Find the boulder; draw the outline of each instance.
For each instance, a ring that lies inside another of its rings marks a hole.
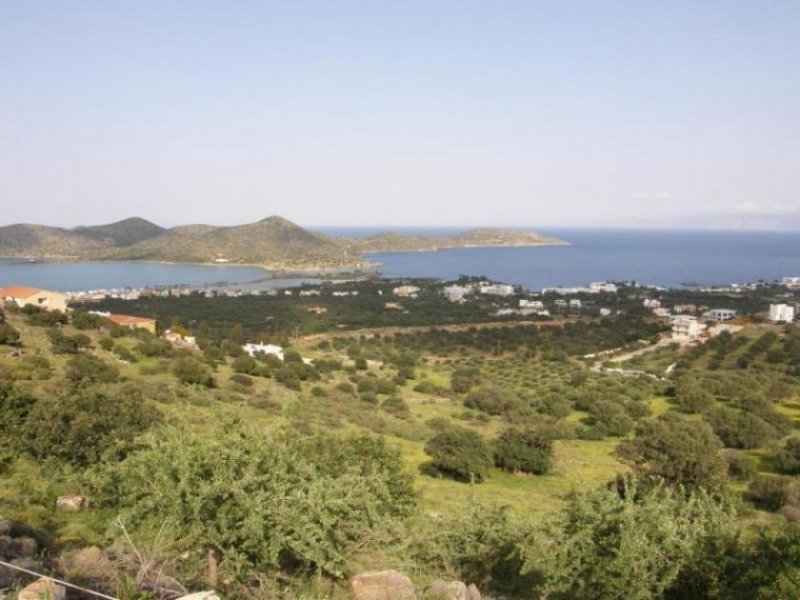
[[[89,584],[88,587],[95,587],[99,586],[106,587],[114,582],[117,572],[115,565],[100,548],[92,546],[81,549],[63,560],[63,568],[68,580]]]
[[[67,496],[58,496],[56,503],[56,508],[60,510],[69,511],[79,511],[88,508],[88,501],[84,496],[76,495],[69,495]]]
[[[482,600],[482,596],[479,590],[475,584],[470,584],[467,589],[467,600]]]
[[[8,547],[7,555],[13,558],[24,558],[36,556],[38,549],[38,545],[34,539],[26,536],[16,538],[12,539]]]
[[[5,517],[0,516],[0,535],[8,535],[11,530],[11,522],[4,518]]]
[[[66,596],[66,591],[64,587],[56,584],[51,580],[42,578],[21,590],[17,596],[18,600],[64,600]]]
[[[367,572],[356,575],[351,580],[351,590],[355,600],[416,600],[416,595],[414,587],[408,577],[395,570],[385,570],[387,571]]]
[[[427,588],[426,597],[432,600],[468,600],[467,587],[462,581],[454,581],[446,582],[443,580],[436,580]]]
[[[220,600],[220,597],[213,591],[205,591],[193,593],[188,595],[182,596],[175,600]]]

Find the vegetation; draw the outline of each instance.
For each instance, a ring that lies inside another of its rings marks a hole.
[[[0,352],[0,513],[41,542],[43,567],[72,578],[71,555],[94,545],[112,559],[105,574],[80,575],[89,586],[126,600],[161,594],[164,588],[217,589],[223,597],[345,597],[348,577],[362,570],[396,568],[410,575],[420,589],[439,578],[475,583],[486,594],[511,600],[554,598],[730,599],[798,597],[800,574],[800,438],[796,429],[800,414],[800,328],[753,324],[695,347],[665,346],[631,360],[641,372],[604,372],[595,366],[657,340],[665,326],[642,312],[633,286],[618,299],[614,318],[583,316],[509,326],[509,319],[479,327],[504,300],[478,298],[473,306],[446,303],[428,282],[406,313],[387,317],[378,290],[388,293],[395,282],[365,281],[322,286],[320,296],[199,299],[195,297],[142,300],[119,313],[159,307],[198,341],[199,350],[180,349],[146,332],[118,328],[78,310],[66,315],[8,307],[0,324],[9,335]],[[284,357],[245,354],[243,342],[261,340],[284,345]],[[88,497],[89,508],[72,512],[55,510],[55,499],[72,493]],[[440,327],[351,330],[391,323],[439,322]],[[306,311],[308,304],[332,307],[322,316]],[[363,292],[343,301],[331,289]]]

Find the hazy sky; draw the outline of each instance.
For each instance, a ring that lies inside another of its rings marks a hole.
[[[565,225],[592,224],[640,215],[663,216],[703,212],[780,211],[800,208],[800,1],[507,1],[428,0],[284,2],[3,0],[0,13],[0,223],[90,224],[139,215],[166,225],[194,222],[233,224],[279,214],[305,225],[426,224]]]

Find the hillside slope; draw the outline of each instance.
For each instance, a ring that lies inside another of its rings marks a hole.
[[[257,222],[240,226],[222,227],[190,226],[178,228],[165,234],[128,247],[115,249],[105,253],[104,258],[135,260],[161,260],[173,262],[211,262],[222,259],[235,264],[255,264],[277,269],[294,268],[336,268],[354,266],[361,262],[358,256],[350,254],[347,249],[330,238],[310,232],[283,218],[272,216]]]
[[[0,228],[0,256],[8,258],[67,258],[76,259],[85,258],[113,244],[112,240],[98,236],[93,239],[62,228],[28,224],[14,224]]]
[[[550,245],[566,245],[564,241],[537,233],[497,228],[479,228],[448,236],[426,235],[407,235],[395,233],[384,233],[366,237],[344,240],[351,251],[359,253],[434,251],[442,249],[480,247],[528,247]]]
[[[76,227],[73,232],[90,239],[103,242],[111,241],[116,246],[127,246],[165,234],[168,230],[137,216],[106,225]]]

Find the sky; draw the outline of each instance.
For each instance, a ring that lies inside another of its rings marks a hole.
[[[800,1],[573,1],[447,0],[228,2],[196,0],[79,1],[5,0],[0,5],[0,224],[27,222],[64,226],[102,223],[137,215],[167,226],[190,223],[239,224],[278,214],[307,226],[428,225],[581,226],[700,213],[771,213],[800,210]]]

